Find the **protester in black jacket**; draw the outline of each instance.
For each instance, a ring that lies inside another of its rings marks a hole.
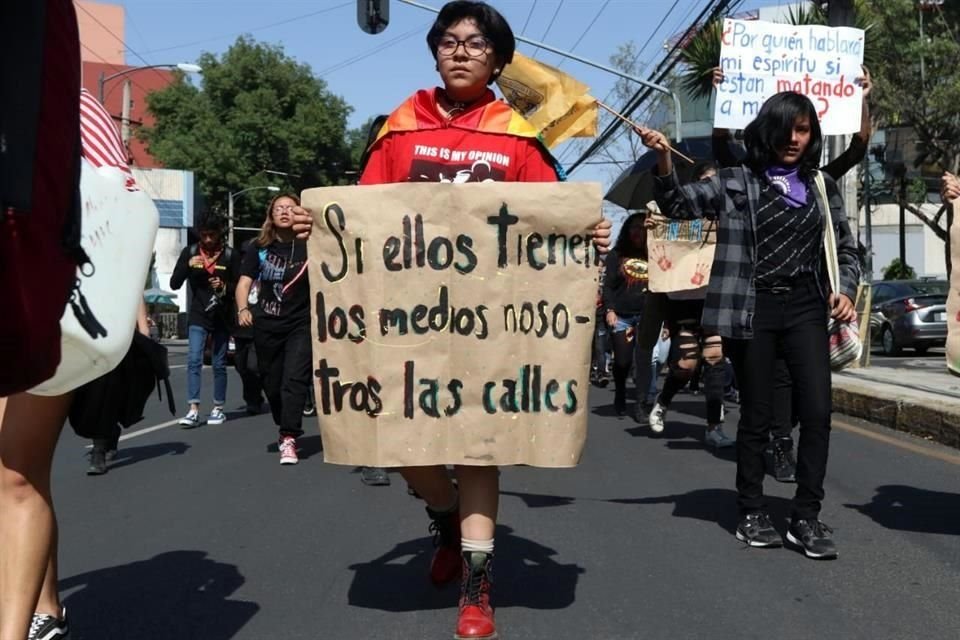
[[[619,417],[626,414],[626,380],[633,362],[636,333],[641,321],[648,286],[646,213],[632,214],[624,223],[614,249],[610,251],[606,259],[606,272],[603,291],[606,324],[612,329],[614,352],[615,411]]]
[[[187,378],[189,412],[179,421],[182,427],[195,427],[200,425],[200,399],[203,356],[208,336],[212,336],[212,361],[214,377],[213,407],[205,422],[212,425],[221,424],[226,420],[223,408],[226,401],[227,381],[226,356],[234,314],[234,293],[240,270],[239,255],[230,248],[224,246],[222,226],[216,218],[209,216],[199,226],[200,242],[189,246],[183,250],[171,276],[170,287],[178,290],[185,282],[189,282],[191,295],[189,302],[189,344]]]

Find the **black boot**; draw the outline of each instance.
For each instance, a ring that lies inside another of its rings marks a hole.
[[[626,415],[626,382],[628,371],[615,366],[613,371],[614,375],[615,388],[614,407],[617,416],[621,418]]]

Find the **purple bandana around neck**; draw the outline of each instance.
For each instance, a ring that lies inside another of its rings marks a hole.
[[[807,187],[799,175],[799,166],[788,166],[772,165],[766,169],[765,175],[770,184],[784,196],[786,201],[793,207],[806,206],[808,194]]]

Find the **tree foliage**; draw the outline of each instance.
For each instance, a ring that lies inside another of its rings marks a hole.
[[[912,280],[916,279],[916,272],[910,265],[901,263],[900,258],[894,258],[890,264],[883,269],[883,280]]]
[[[220,57],[205,52],[197,62],[203,69],[202,88],[193,87],[181,76],[170,86],[147,96],[148,108],[157,120],[154,126],[141,129],[138,135],[148,143],[151,154],[168,167],[194,171],[209,210],[226,212],[229,192],[283,181],[262,171],[273,170],[306,177],[317,185],[347,182],[344,172],[353,168],[347,137],[346,121],[351,109],[343,99],[330,93],[322,80],[313,76],[311,68],[288,57],[281,47],[259,43],[243,35]],[[259,225],[262,210],[252,197],[235,201],[239,221]],[[267,191],[250,194],[267,196]],[[289,183],[299,186],[296,177]]]

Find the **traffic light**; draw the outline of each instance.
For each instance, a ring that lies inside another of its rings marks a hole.
[[[389,0],[357,0],[357,18],[358,24],[363,31],[369,34],[377,34],[385,30],[389,22]]]

